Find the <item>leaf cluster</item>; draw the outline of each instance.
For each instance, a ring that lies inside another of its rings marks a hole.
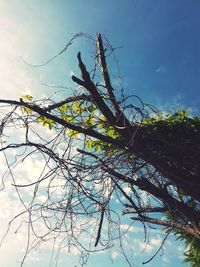
[[[183,241],[185,245],[184,258],[182,262],[184,263],[188,263],[192,266],[190,267],[199,267],[200,265],[200,241],[199,239],[194,237],[188,233],[182,230],[169,227],[171,228],[165,228],[165,232],[169,233],[169,232],[173,233],[176,238],[174,238],[178,241]]]

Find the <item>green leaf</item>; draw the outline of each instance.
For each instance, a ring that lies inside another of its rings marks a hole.
[[[97,144],[96,144],[95,148],[95,152],[99,152],[97,151],[101,150],[101,144],[99,143]]]
[[[58,106],[58,110],[62,113],[64,113],[67,109],[67,105],[65,104],[63,105],[59,107]]]
[[[163,115],[161,113],[160,115],[156,117],[156,121],[159,122],[163,120]]]
[[[83,122],[84,127],[87,128],[91,127],[95,125],[95,121],[92,115],[93,114],[89,115],[90,116],[86,118]]]
[[[73,123],[74,119],[72,116],[62,115],[61,118],[67,122],[69,123]]]
[[[30,108],[26,107],[23,106],[22,108],[23,112],[28,114],[32,114],[32,110]]]
[[[40,124],[38,123],[43,123],[44,119],[45,118],[41,116],[37,118],[37,123]]]
[[[87,111],[91,112],[97,109],[97,106],[95,105],[91,105],[87,107]]]
[[[42,116],[38,118],[37,121],[38,125],[39,123],[43,123],[41,124],[45,127],[49,127],[47,128],[52,129],[54,126],[55,128],[56,122],[52,120]]]
[[[74,136],[72,137],[77,138],[79,134],[79,132],[74,130],[70,130],[69,132],[68,130],[68,136],[70,137]]]
[[[33,97],[30,95],[24,95],[20,97],[22,98],[20,99],[31,101],[33,100]]]
[[[106,134],[110,137],[114,139],[118,136],[118,135],[115,129],[111,126],[108,126],[104,129],[106,130]]]
[[[102,121],[106,121],[106,117],[103,115],[102,115],[98,118]]]
[[[78,114],[82,113],[83,109],[82,111],[81,104],[81,102],[79,101],[77,101],[73,103],[73,111],[77,114]]]
[[[93,147],[93,140],[92,139],[88,139],[87,141],[86,139],[86,149],[89,150]]]

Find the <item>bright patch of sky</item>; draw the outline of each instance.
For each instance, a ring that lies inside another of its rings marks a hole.
[[[57,87],[46,87],[43,83],[51,85],[68,87],[73,85],[70,79],[71,73],[79,74],[76,57],[77,52],[81,49],[83,58],[90,67],[91,56],[90,52],[91,47],[86,40],[78,40],[70,47],[68,51],[44,67],[33,68],[24,63],[21,58],[31,64],[40,64],[45,62],[65,47],[66,44],[74,33],[84,32],[95,36],[96,32],[104,33],[114,47],[122,47],[117,50],[116,55],[120,64],[120,77],[126,94],[135,94],[141,97],[144,101],[165,109],[177,105],[188,108],[198,113],[200,101],[200,18],[199,14],[200,6],[199,0],[160,0],[128,0],[120,1],[110,0],[92,1],[88,0],[80,1],[61,0],[57,1],[43,0],[0,0],[0,78],[1,82],[0,97],[13,99],[18,98],[26,92],[30,93],[36,98],[46,95],[50,95],[62,89]],[[16,234],[13,228],[0,249],[0,265],[6,267],[20,266],[20,261],[23,256],[27,237],[25,233]],[[133,261],[137,266],[141,266],[143,261],[149,258],[162,241],[162,237],[159,231],[155,231],[149,244],[143,244],[143,234],[140,227],[131,228],[128,235],[133,253]],[[172,237],[166,243],[165,253],[162,257],[158,256],[147,266],[167,266],[176,267],[181,266],[181,260],[183,252],[183,245],[173,241]],[[0,192],[1,204],[0,221],[1,237],[5,231],[6,224],[21,208],[16,201],[16,197],[7,192]],[[112,259],[117,267],[125,266],[124,260],[117,249],[111,252],[101,253],[91,257],[87,266],[112,266]],[[25,266],[29,267],[36,266],[48,266],[50,261],[52,244],[45,244],[31,255]],[[78,265],[78,259],[75,252],[70,257],[64,249],[60,254],[58,266],[73,266]],[[35,162],[29,162],[28,169],[33,170]],[[69,89],[65,89],[62,94],[66,96],[70,93]],[[1,166],[5,165],[3,158],[1,158]],[[144,249],[145,253],[141,254]]]

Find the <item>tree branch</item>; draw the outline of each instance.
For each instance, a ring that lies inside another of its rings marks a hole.
[[[113,144],[115,146],[123,149],[125,148],[125,144],[124,144],[120,141],[104,135],[92,129],[88,129],[81,127],[82,126],[72,124],[56,116],[45,111],[45,109],[40,107],[35,104],[33,104],[21,101],[11,100],[6,100],[0,99],[0,103],[1,103],[23,107],[23,106],[28,108],[40,115],[52,120],[65,127],[83,134],[96,138],[107,143]]]
[[[110,79],[109,72],[108,72],[106,60],[103,45],[102,38],[100,33],[98,33],[97,36],[97,44],[99,56],[99,59],[101,67],[101,72],[104,80],[105,86],[107,90],[111,101],[115,109],[118,116],[122,113],[122,112],[116,100],[115,96],[113,92],[114,90],[111,84]]]
[[[89,95],[82,94],[82,95],[70,97],[65,99],[65,100],[59,102],[48,106],[49,107],[43,109],[45,110],[43,111],[48,112],[52,110],[60,107],[64,105],[65,104],[77,101],[84,100],[91,101],[91,99]]]
[[[149,223],[158,225],[162,225],[165,226],[179,229],[185,231],[195,237],[199,239],[200,239],[200,234],[194,230],[194,229],[176,222],[164,220],[156,219],[148,217],[144,216],[146,217],[139,218],[141,217],[131,217],[132,220],[136,221],[140,221]]]
[[[195,222],[199,222],[200,220],[200,212],[199,212],[195,210],[183,203],[174,198],[166,191],[157,187],[148,180],[142,176],[139,178],[135,180],[127,176],[117,172],[111,168],[101,159],[96,155],[92,154],[94,153],[87,152],[83,150],[77,149],[80,153],[91,156],[97,160],[101,162],[104,170],[105,171],[119,179],[132,185],[138,186],[141,190],[144,190],[153,196],[157,197],[159,199],[164,203],[165,203],[167,207],[175,212],[177,210],[183,214],[188,218],[191,218],[191,221]]]
[[[165,207],[151,207],[147,206],[149,207],[137,207],[137,210],[131,209],[125,209],[123,212],[123,214],[133,214],[138,213],[138,211],[141,213],[152,213],[157,212],[161,213],[159,212],[165,212],[169,210]]]
[[[116,114],[118,125],[120,125],[122,127],[130,127],[131,125],[129,121],[124,114],[121,109],[117,101],[113,92],[114,90],[111,84],[110,79],[110,78],[107,66],[105,54],[103,45],[102,38],[100,33],[98,33],[97,36],[97,44],[99,56],[100,66],[101,64],[101,70],[102,76],[104,80],[105,86],[107,90],[109,97],[110,101],[111,101],[116,112]]]
[[[104,101],[102,97],[99,93],[95,85],[92,81],[88,72],[81,58],[81,53],[79,52],[77,56],[79,62],[79,66],[83,80],[81,80],[75,76],[72,76],[72,80],[80,85],[85,87],[90,93],[93,100],[95,102],[99,109],[106,118],[110,124],[114,125],[116,121],[116,118],[112,112],[109,108]]]

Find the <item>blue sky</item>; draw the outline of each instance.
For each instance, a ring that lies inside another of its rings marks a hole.
[[[120,64],[120,76],[126,94],[135,94],[141,97],[144,101],[152,104],[164,110],[174,108],[177,104],[182,107],[191,109],[193,113],[199,114],[200,94],[200,18],[199,14],[200,6],[199,0],[126,0],[120,1],[112,0],[108,1],[104,0],[99,1],[85,0],[61,0],[57,1],[49,0],[0,0],[0,30],[1,34],[0,51],[0,73],[1,81],[0,98],[18,98],[27,91],[31,92],[34,97],[39,98],[45,94],[50,95],[59,89],[46,87],[41,83],[46,83],[50,85],[73,86],[69,76],[71,72],[78,74],[76,55],[80,49],[86,64],[90,65],[91,54],[89,52],[91,47],[86,40],[77,40],[70,49],[45,67],[32,68],[23,63],[20,57],[32,64],[39,64],[45,62],[63,48],[74,33],[83,32],[95,36],[96,32],[104,33],[114,47],[121,47],[115,52]],[[166,266],[177,267],[181,266],[181,258],[182,245],[169,239],[164,256],[159,256],[147,266]],[[18,255],[17,248],[12,254],[12,237],[10,237],[4,247],[0,249],[0,265],[7,267],[19,266],[15,261]],[[109,259],[109,253],[91,257],[87,266],[124,266],[125,262],[119,255],[114,256],[114,265]],[[37,261],[37,266],[48,266],[49,249],[35,256],[24,266],[33,267]],[[149,247],[143,255],[136,253],[133,259],[135,266],[142,266],[142,261],[151,257],[154,247]],[[78,265],[77,257],[66,255],[62,252],[59,266],[73,266]],[[138,241],[143,233],[134,231],[129,237],[133,240],[133,250],[136,251],[143,248],[143,244]],[[152,235],[154,246],[158,245],[162,236],[157,232]],[[9,196],[5,194],[1,196],[6,210]],[[0,224],[5,223],[5,214],[1,220]],[[62,93],[68,95],[67,90]],[[24,242],[22,235],[20,242]]]

